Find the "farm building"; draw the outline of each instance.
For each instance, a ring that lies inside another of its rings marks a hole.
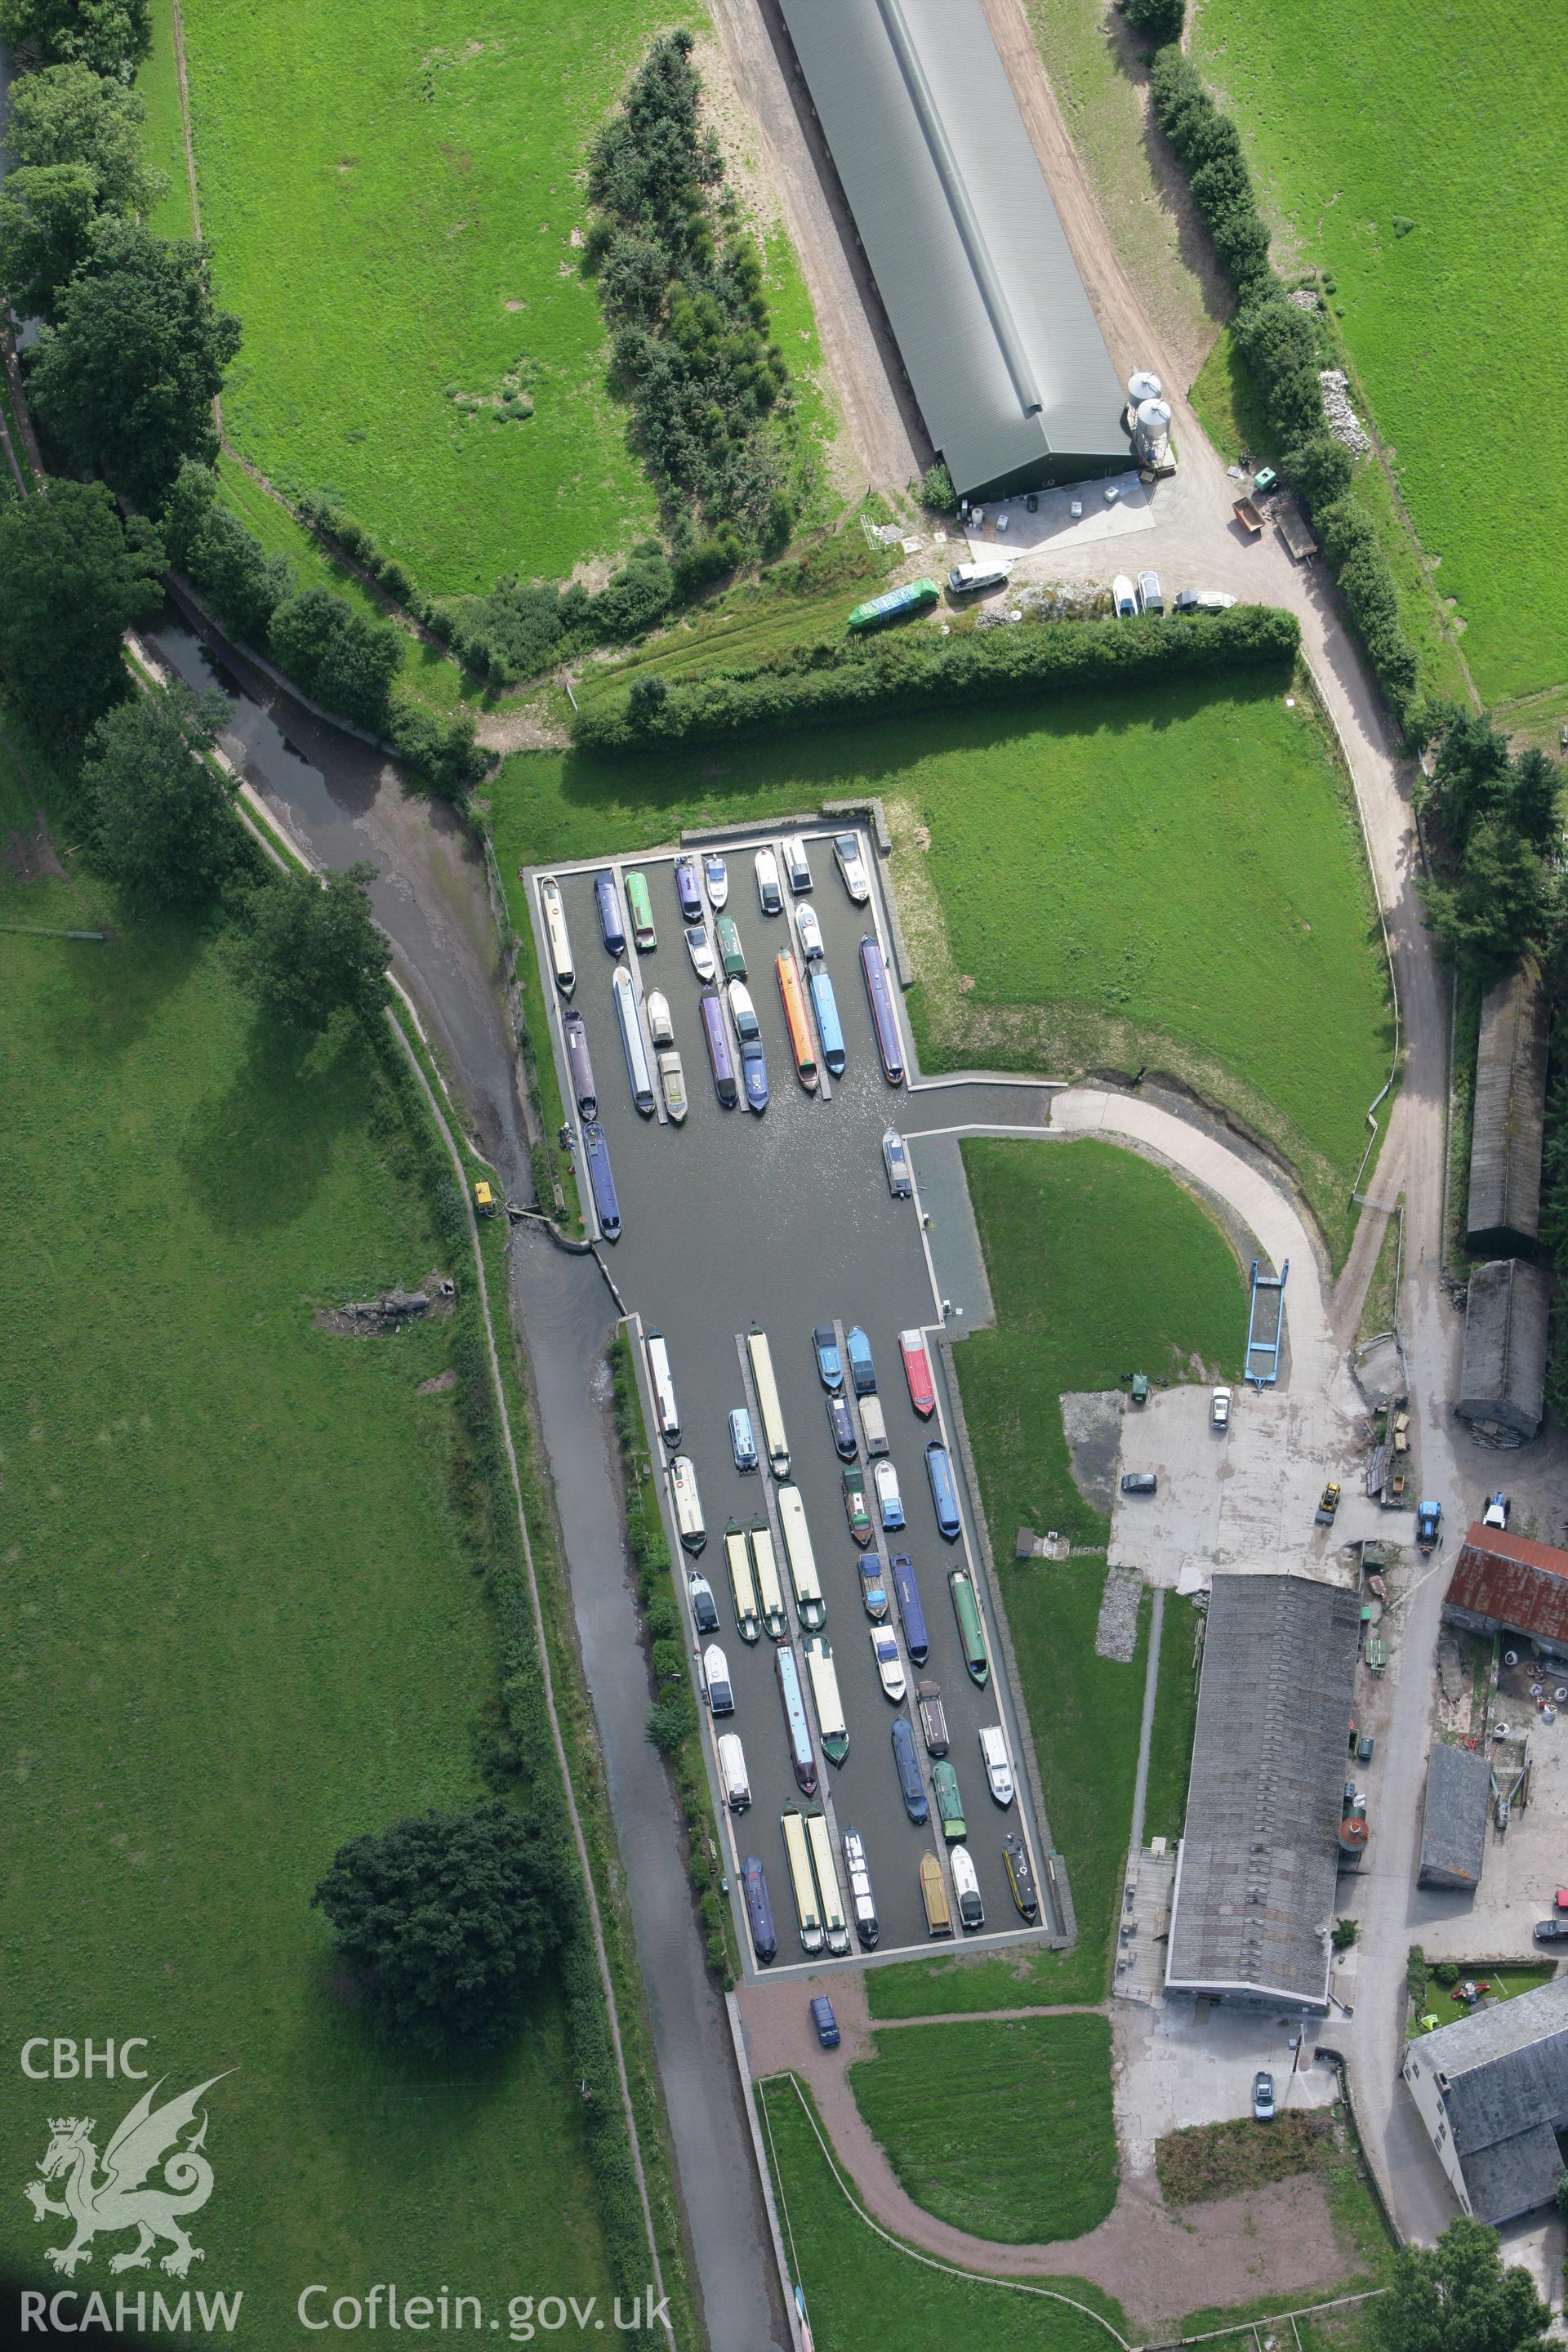
[[[980,499],[1123,471],[1134,461],[1120,419],[1126,402],[979,0],[780,0],[784,18],[924,424],[959,492]]]
[[[1466,1244],[1470,1255],[1493,1258],[1531,1254],[1538,1238],[1548,1051],[1549,1011],[1541,969],[1531,961],[1490,990],[1482,1004],[1475,1089]]]
[[[1555,1655],[1568,1655],[1568,1552],[1477,1523],[1470,1526],[1456,1560],[1444,1602],[1444,1618],[1452,1624],[1486,1634],[1502,1633],[1518,1636]]]
[[[1481,1877],[1491,1791],[1491,1770],[1486,1757],[1441,1742],[1432,1748],[1429,1761],[1417,1878],[1418,1885],[1462,1891],[1475,1888]]]
[[[1185,1826],[1178,1851],[1165,1979],[1167,1990],[1325,2012],[1341,1846],[1348,1733],[1360,1630],[1359,1601],[1345,1589],[1295,1575],[1217,1574],[1211,1589]]]
[[[1403,2072],[1438,2158],[1464,2211],[1494,2227],[1551,2201],[1564,2167],[1556,2135],[1568,2126],[1568,1979],[1559,1978],[1527,1993],[1485,2007],[1409,2043]]]
[[[1468,1291],[1460,1389],[1456,1409],[1459,1415],[1492,1433],[1510,1433],[1524,1439],[1535,1436],[1542,1421],[1548,1344],[1549,1282],[1545,1270],[1523,1259],[1499,1259],[1479,1267],[1471,1276]]]

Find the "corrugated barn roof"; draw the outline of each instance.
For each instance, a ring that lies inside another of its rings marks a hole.
[[[781,0],[782,12],[924,422],[961,494],[989,496],[1123,469],[1133,461],[1120,419],[1126,402],[979,0]]]
[[[1568,1552],[1477,1523],[1470,1527],[1457,1559],[1445,1599],[1445,1607],[1561,1647],[1568,1647]]]
[[[1550,1281],[1543,1268],[1524,1260],[1500,1258],[1479,1267],[1471,1275],[1468,1288],[1460,1391],[1455,1408],[1463,1418],[1533,1438],[1544,1414],[1544,1385],[1548,1351]]]
[[[1467,1221],[1467,1248],[1474,1255],[1500,1256],[1531,1250],[1538,1237],[1548,1054],[1549,1010],[1542,973],[1529,961],[1490,991],[1483,1001],[1478,1053]]]

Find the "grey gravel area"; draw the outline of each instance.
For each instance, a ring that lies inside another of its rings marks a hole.
[[[1095,1654],[1117,1662],[1129,1663],[1132,1659],[1136,1645],[1139,1609],[1143,1582],[1138,1570],[1120,1567],[1108,1570],[1095,1639]]]
[[[1119,1446],[1121,1440],[1123,1400],[1120,1390],[1106,1391],[1064,1393],[1059,1402],[1075,1484],[1087,1504],[1107,1515],[1112,1507]]]

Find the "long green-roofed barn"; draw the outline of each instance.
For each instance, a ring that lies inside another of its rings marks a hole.
[[[1132,461],[1121,418],[1124,396],[979,0],[780,0],[784,17],[928,432],[961,494],[982,499],[1123,471]]]

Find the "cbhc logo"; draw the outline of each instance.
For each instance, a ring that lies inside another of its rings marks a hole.
[[[97,2074],[135,2080],[147,2080],[147,2069],[132,2063],[132,2056],[146,2053],[147,2038],[134,2037],[117,2043],[111,2039],[99,2044],[89,2039],[80,2042],[73,2038],[32,2037],[22,2045],[20,2058],[21,2071],[32,2080],[89,2078]],[[43,2063],[34,2063],[37,2053],[44,2053]]]

